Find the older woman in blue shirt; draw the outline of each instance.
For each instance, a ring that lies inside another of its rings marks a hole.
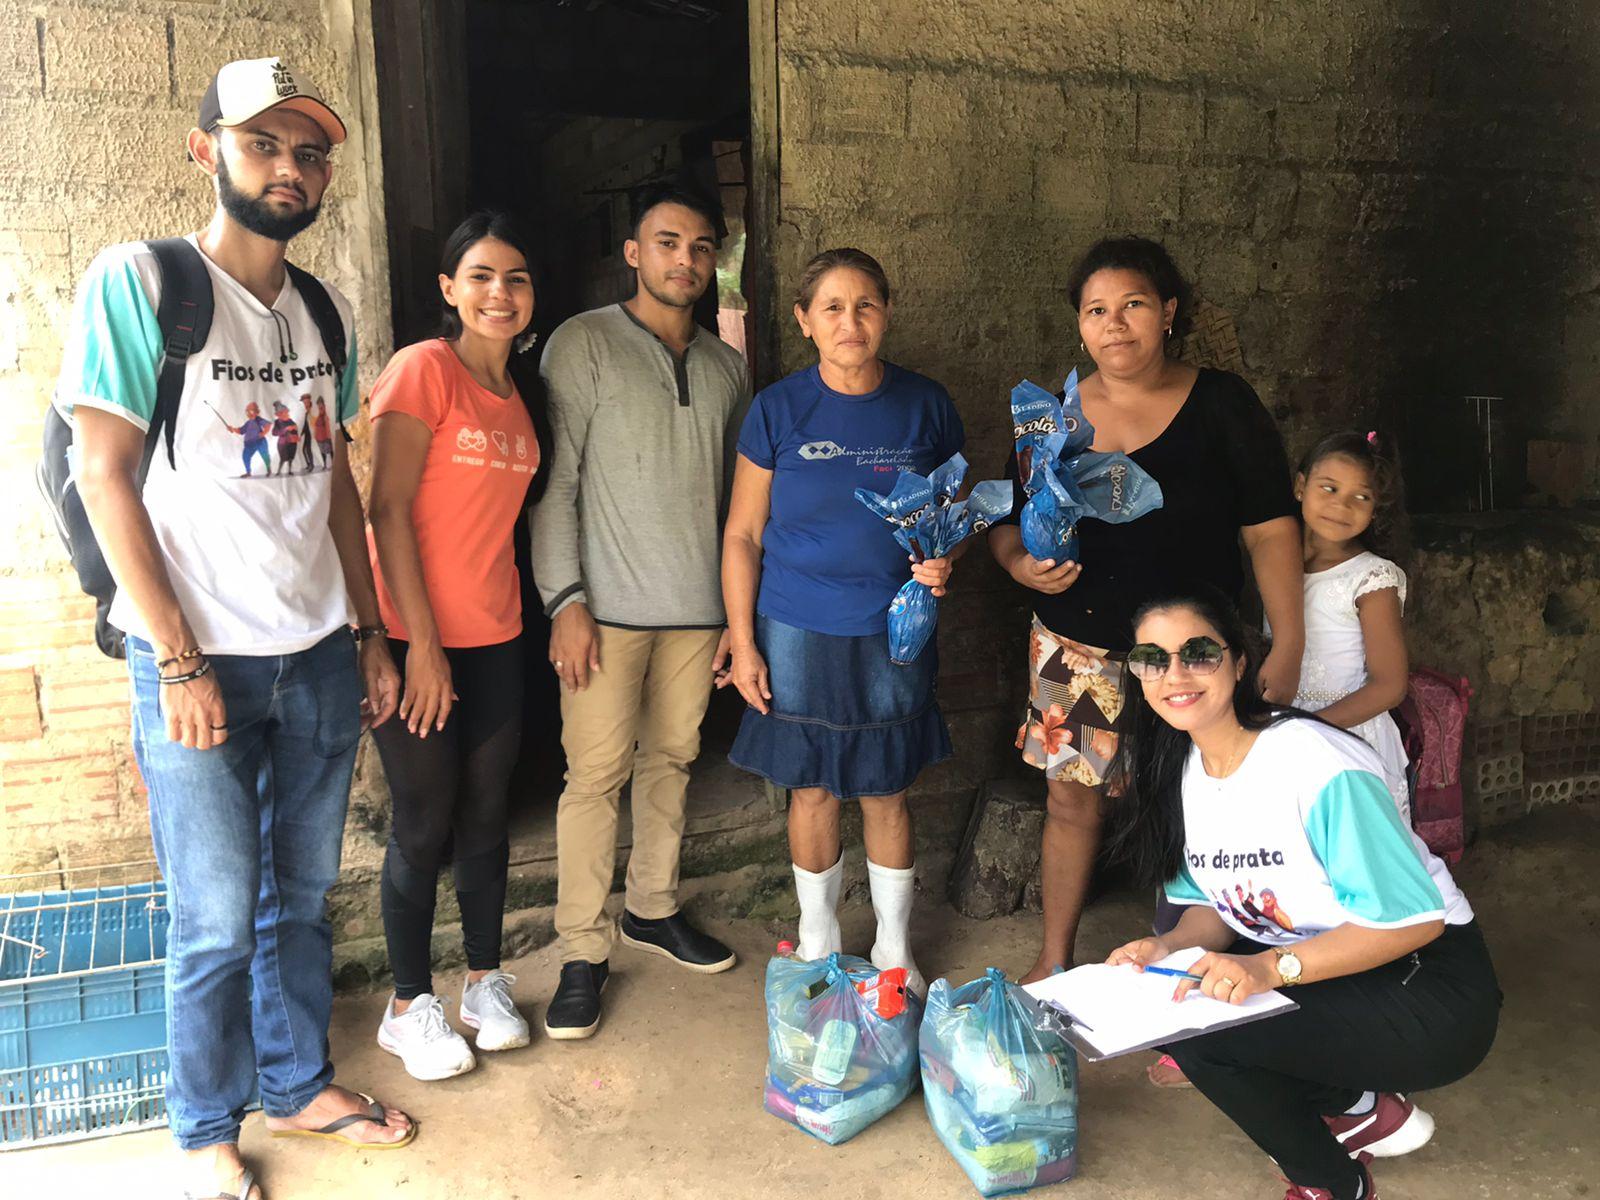
[[[910,563],[882,520],[854,499],[858,486],[887,494],[903,468],[925,475],[963,447],[964,428],[944,387],[879,356],[891,315],[889,282],[877,260],[857,249],[835,249],[816,255],[803,272],[794,312],[802,331],[816,346],[819,360],[757,394],[743,428],[724,543],[723,581],[733,656],[728,676],[749,704],[730,759],[790,790],[789,838],[800,911],[798,955],[811,960],[842,949],[836,909],[842,885],[841,799],[860,801],[877,935],[869,957],[880,968],[905,967],[913,990],[926,991],[908,945],[915,851],[906,791],[924,768],[950,755],[949,735],[933,694],[938,660],[932,644],[909,666],[890,662],[886,629],[889,600],[911,576],[941,593],[951,571],[946,558]]]

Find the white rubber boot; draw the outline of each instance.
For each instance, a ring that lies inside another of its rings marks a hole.
[[[876,940],[870,955],[871,962],[881,970],[902,966],[908,971],[907,986],[920,997],[926,998],[927,986],[912,957],[909,941],[909,927],[914,891],[915,866],[902,869],[885,867],[867,860],[871,897],[877,924]]]
[[[842,938],[837,912],[843,879],[843,859],[841,854],[839,861],[825,871],[813,873],[793,864],[800,914],[796,955],[803,960],[821,959],[842,949]]]

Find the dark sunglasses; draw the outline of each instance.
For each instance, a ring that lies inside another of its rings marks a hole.
[[[1208,675],[1215,672],[1221,665],[1228,647],[1207,636],[1197,636],[1183,643],[1176,652],[1177,661],[1191,673],[1197,675]],[[1140,643],[1131,648],[1127,656],[1127,665],[1133,675],[1142,680],[1157,680],[1167,673],[1174,655],[1165,649],[1152,643]]]

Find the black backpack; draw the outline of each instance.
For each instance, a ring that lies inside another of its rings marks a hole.
[[[158,370],[154,413],[147,432],[136,481],[141,492],[159,442],[164,438],[169,462],[175,469],[174,432],[188,358],[203,348],[209,337],[214,301],[210,278],[200,252],[184,238],[167,238],[146,242],[156,261],[161,281],[157,320],[164,347]],[[95,641],[102,653],[114,658],[125,658],[125,635],[107,620],[116,585],[82,505],[69,459],[75,431],[51,403],[45,418],[42,455],[36,467],[36,480],[85,593],[96,599]],[[335,371],[336,392],[348,363],[344,324],[328,292],[316,278],[290,263],[284,264],[316,325]],[[345,441],[352,440],[341,416],[338,424]]]

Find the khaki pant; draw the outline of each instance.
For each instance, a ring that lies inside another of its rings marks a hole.
[[[579,693],[562,692],[563,746],[569,763],[558,810],[558,895],[555,920],[563,961],[603,962],[609,955],[614,930],[603,911],[614,878],[620,791],[631,775],[632,844],[626,882],[626,908],[640,918],[657,919],[674,914],[690,764],[698,754],[700,725],[710,700],[712,663],[720,630],[629,630],[601,625],[599,629],[600,671],[591,675],[589,686]]]

